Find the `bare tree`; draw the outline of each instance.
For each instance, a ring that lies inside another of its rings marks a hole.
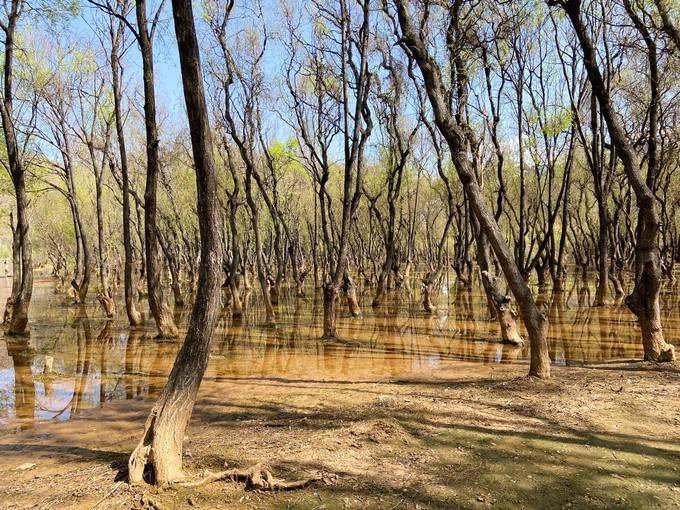
[[[481,229],[488,239],[491,245],[520,309],[521,315],[528,332],[531,351],[529,375],[540,377],[550,377],[550,359],[548,354],[547,337],[548,322],[545,316],[540,312],[528,287],[512,255],[493,215],[483,196],[472,166],[468,158],[465,130],[460,117],[454,118],[449,107],[439,67],[430,55],[423,39],[424,27],[417,28],[414,24],[405,0],[394,0],[402,33],[401,38],[402,46],[416,61],[423,76],[427,93],[435,118],[435,122],[449,146],[454,165]]]
[[[222,224],[218,200],[216,172],[212,154],[212,142],[202,76],[199,49],[194,23],[191,0],[173,0],[173,13],[182,74],[183,87],[190,128],[197,187],[197,208],[201,241],[201,248],[198,287],[185,340],[177,356],[167,382],[146,423],[142,439],[131,455],[129,461],[129,479],[131,483],[142,483],[147,464],[153,465],[153,482],[164,487],[182,479],[182,444],[199,387],[208,363],[210,340],[216,323],[220,297],[220,280],[214,276],[222,270]]]
[[[2,81],[2,99],[0,103],[0,113],[7,151],[8,169],[15,191],[17,219],[18,244],[20,253],[21,266],[13,269],[14,279],[20,279],[20,284],[12,296],[12,313],[8,329],[8,334],[24,334],[28,332],[28,313],[32,294],[33,278],[31,236],[27,214],[28,202],[26,192],[25,166],[22,156],[25,149],[18,138],[17,120],[14,110],[14,77],[16,42],[16,27],[26,6],[24,0],[4,1],[3,18],[0,22],[0,28],[4,34],[3,76]]]

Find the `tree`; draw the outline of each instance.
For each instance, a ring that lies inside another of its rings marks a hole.
[[[147,286],[149,306],[156,323],[160,337],[177,337],[178,331],[171,314],[164,302],[160,278],[161,278],[157,217],[157,197],[158,175],[160,170],[158,129],[156,115],[153,51],[152,41],[165,0],[161,1],[149,27],[147,16],[146,0],[137,0],[135,6],[137,29],[135,35],[141,51],[143,68],[144,102],[144,113],[146,136],[147,171],[144,198],[144,227],[145,237]]]
[[[32,294],[33,278],[31,236],[27,214],[28,202],[26,191],[25,165],[22,159],[22,148],[17,133],[17,120],[14,114],[14,73],[16,42],[16,27],[26,6],[23,0],[12,0],[4,3],[4,17],[0,24],[0,28],[4,33],[3,89],[0,104],[0,114],[7,151],[9,173],[14,186],[17,212],[17,227],[21,266],[14,268],[14,278],[21,282],[17,289],[17,293],[12,295],[12,314],[8,328],[8,334],[24,334],[28,332],[28,314]]]
[[[537,307],[530,290],[520,272],[494,217],[483,196],[476,177],[466,154],[466,139],[462,119],[453,117],[447,103],[440,70],[430,55],[422,38],[422,31],[418,31],[414,25],[405,0],[394,0],[402,35],[402,46],[415,60],[423,76],[426,90],[435,118],[435,122],[448,144],[455,167],[483,234],[488,238],[505,276],[519,306],[521,315],[528,332],[531,350],[530,375],[545,378],[550,377],[550,363],[547,344],[547,320]]]
[[[665,341],[661,323],[659,299],[661,272],[658,244],[658,237],[660,221],[655,197],[649,185],[654,181],[654,167],[648,167],[647,181],[643,180],[638,159],[626,134],[618,118],[598,65],[597,54],[582,17],[582,6],[580,0],[549,0],[547,4],[561,7],[567,15],[578,39],[583,53],[583,63],[588,75],[593,93],[596,97],[603,116],[607,124],[609,135],[625,170],[626,177],[634,191],[638,208],[638,220],[635,251],[636,255],[636,284],[632,293],[626,297],[626,304],[637,317],[640,322],[645,359],[653,361],[671,361],[675,359],[674,347]]]
[[[212,139],[205,96],[198,43],[195,28],[191,0],[172,0],[175,29],[180,58],[183,88],[190,128],[197,187],[197,206],[201,244],[198,286],[185,340],[177,356],[167,382],[146,423],[142,439],[131,455],[129,461],[129,479],[131,483],[141,483],[148,463],[153,467],[153,480],[157,485],[165,486],[182,479],[182,444],[198,390],[208,362],[210,340],[216,323],[220,297],[220,280],[214,276],[222,270],[222,223],[218,204],[216,172],[212,152]]]
[[[121,83],[122,65],[120,59],[120,48],[124,45],[125,25],[123,19],[130,8],[128,0],[118,0],[113,8],[114,14],[110,15],[108,29],[110,44],[109,63],[111,68],[112,86],[114,105],[114,114],[120,171],[121,176],[123,237],[124,253],[124,288],[126,309],[128,320],[131,326],[141,325],[142,318],[135,306],[135,290],[133,284],[133,267],[134,261],[131,232],[130,199],[130,185],[122,106],[122,96]],[[113,174],[116,161],[112,158],[108,161]]]

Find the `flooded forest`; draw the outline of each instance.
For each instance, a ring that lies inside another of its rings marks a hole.
[[[665,0],[0,0],[0,304],[0,509],[411,509],[636,509],[680,507],[680,170],[680,1]]]

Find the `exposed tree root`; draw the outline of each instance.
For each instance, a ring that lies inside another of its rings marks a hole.
[[[152,450],[153,434],[153,428],[158,412],[155,405],[149,416],[145,425],[144,434],[142,439],[133,451],[128,460],[128,480],[131,486],[141,484],[144,480],[144,473]]]
[[[265,491],[287,491],[301,489],[306,487],[317,481],[326,481],[321,474],[308,478],[291,481],[286,481],[281,479],[275,478],[269,470],[260,463],[243,469],[231,469],[214,473],[209,473],[201,479],[193,481],[180,482],[174,485],[181,487],[197,487],[220,480],[227,480],[245,482],[247,489]]]

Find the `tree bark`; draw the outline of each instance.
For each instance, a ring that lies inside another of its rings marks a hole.
[[[146,265],[147,287],[149,307],[157,326],[159,337],[174,338],[179,334],[170,311],[164,302],[161,281],[161,272],[157,234],[157,192],[158,174],[160,170],[158,127],[157,128],[152,40],[147,27],[146,6],[146,0],[136,0],[137,35],[142,57],[144,96],[144,112],[146,136],[147,173],[144,199],[144,224],[146,256]]]
[[[198,42],[196,37],[191,0],[172,0],[173,12],[180,59],[185,100],[188,113],[197,186],[197,205],[201,243],[201,251],[198,288],[185,340],[177,356],[168,380],[147,421],[143,437],[129,459],[129,479],[132,484],[142,482],[147,464],[152,466],[154,484],[166,486],[183,478],[182,467],[182,443],[201,381],[208,363],[210,341],[217,319],[220,295],[220,281],[214,277],[222,269],[222,225],[217,194],[217,182],[212,153],[212,143],[201,71]]]

